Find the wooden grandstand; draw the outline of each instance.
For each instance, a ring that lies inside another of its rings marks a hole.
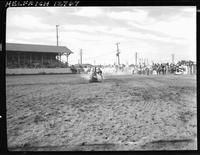
[[[63,63],[58,59],[56,58],[60,55],[64,54],[68,56],[73,53],[71,50],[64,46],[58,46],[42,45],[30,44],[6,43],[6,68],[48,68],[63,67],[67,67],[67,64],[69,63]]]

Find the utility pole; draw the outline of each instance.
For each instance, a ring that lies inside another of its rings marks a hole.
[[[82,64],[82,49],[80,49],[80,64]]]
[[[172,54],[172,62],[174,65],[174,54]]]
[[[118,66],[120,66],[120,62],[119,53],[120,55],[118,44],[119,44],[121,43],[116,43],[117,47],[117,51],[116,55],[118,58]]]
[[[60,25],[56,25],[56,31],[57,43],[57,49],[59,45],[58,42],[58,26]],[[59,58],[61,62],[61,53],[59,53]],[[58,51],[57,50],[57,52],[58,52]]]
[[[135,64],[137,67],[137,51],[135,54]]]

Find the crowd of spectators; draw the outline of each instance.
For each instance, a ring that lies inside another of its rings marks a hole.
[[[154,74],[159,75],[174,74],[178,73],[183,74],[195,74],[196,72],[196,66],[193,61],[187,61],[183,60],[176,63],[152,63],[151,65],[143,63],[139,63],[138,65],[132,65],[134,64],[129,65],[125,65],[123,64],[119,66],[117,65],[105,65],[100,67],[103,71],[104,72],[108,73],[125,72],[131,72],[131,74],[150,75]]]
[[[175,64],[176,63],[153,63],[152,65],[140,64],[138,66],[134,66],[133,69],[133,74],[135,73],[140,74],[144,74],[148,75],[153,74],[161,75],[172,74],[176,73],[195,74],[196,72],[196,66],[193,61],[188,61],[182,60]]]

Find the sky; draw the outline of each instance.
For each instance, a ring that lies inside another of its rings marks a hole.
[[[116,43],[119,43],[120,59],[120,63],[127,64],[135,64],[135,54],[137,51],[138,61],[159,62],[171,62],[173,53],[175,56],[175,61],[184,60],[189,60],[196,61],[196,6],[145,6],[141,7],[137,6],[125,7],[29,7],[7,8],[6,35],[6,42],[13,43],[23,43],[34,44],[53,45],[57,45],[56,34],[56,25],[59,25],[58,30],[58,39],[59,45],[68,47],[73,53],[69,57],[69,64],[77,64],[80,59],[80,49],[83,53],[82,60],[83,63],[98,64],[112,64],[117,63],[117,59],[116,55],[117,47]],[[66,61],[65,55],[63,56],[61,61]]]

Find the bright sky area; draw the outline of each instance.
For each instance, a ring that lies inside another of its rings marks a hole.
[[[138,52],[138,59],[148,59],[148,62],[171,62],[171,55],[175,54],[175,61],[184,60],[189,60],[196,61],[196,6],[148,6],[140,7],[136,6],[134,7],[34,7],[30,8],[26,7],[12,8],[8,8],[7,13],[6,38],[6,42],[13,43],[44,44],[43,45],[56,45],[56,25],[58,25],[59,45],[68,47],[68,48],[75,53],[69,56],[69,64],[77,64],[80,58],[80,48],[83,52],[83,63],[98,64],[113,64],[117,62],[116,52],[117,48],[116,43],[119,42],[120,58],[120,62],[124,64],[135,64],[135,52]],[[65,57],[61,57],[65,61]]]

